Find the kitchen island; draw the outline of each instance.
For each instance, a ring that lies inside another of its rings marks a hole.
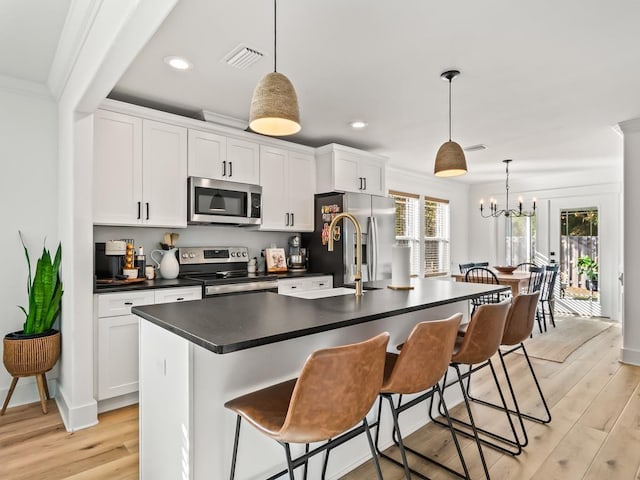
[[[215,297],[184,303],[135,307],[132,311],[144,319],[140,324],[140,476],[141,480],[182,479],[219,479],[228,478],[235,423],[235,416],[223,407],[224,402],[239,395],[296,376],[310,352],[321,348],[361,341],[386,330],[391,333],[389,349],[405,340],[412,327],[419,321],[443,318],[457,312],[468,313],[468,300],[487,293],[509,290],[504,286],[458,283],[437,279],[412,279],[413,290],[391,290],[378,283],[379,289],[366,291],[360,299],[351,294],[310,300],[285,296],[267,292]],[[249,428],[242,428],[236,476],[238,480],[264,478],[284,468],[284,454],[280,446]],[[365,437],[354,439],[332,452],[327,478],[338,478],[369,457]],[[407,433],[426,423],[425,411],[405,416],[405,428]],[[390,443],[390,429],[386,425],[382,432],[383,443]],[[318,465],[310,461],[310,478],[317,478]]]

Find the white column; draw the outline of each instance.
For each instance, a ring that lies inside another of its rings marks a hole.
[[[97,406],[93,393],[93,311],[92,296],[93,274],[92,270],[93,240],[92,209],[92,114],[179,0],[97,0],[90,2],[73,2],[58,48],[48,83],[58,102],[59,170],[59,197],[60,237],[65,253],[62,270],[65,289],[61,327],[63,345],[62,349],[59,390],[56,400],[67,430],[73,431],[97,423]]]
[[[640,178],[640,118],[626,121],[619,124],[624,136],[623,196],[623,262],[624,280],[623,309],[623,345],[621,355],[621,361],[640,366],[640,304],[637,300],[636,294],[640,289],[640,227],[634,207],[640,205],[640,190],[637,183]]]

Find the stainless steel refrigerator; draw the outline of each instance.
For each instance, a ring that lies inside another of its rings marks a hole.
[[[334,193],[315,194],[314,232],[302,235],[303,242],[308,249],[309,261],[309,271],[319,273],[332,273],[334,278],[334,286],[341,286],[346,283],[353,283],[356,269],[356,236],[354,224],[348,220],[339,221],[337,232],[328,232],[328,227],[332,219],[337,213],[346,212],[355,216],[361,226],[363,247],[362,274],[363,282],[391,278],[391,248],[395,241],[395,204],[392,198],[356,193]],[[330,234],[334,235],[334,252],[328,252],[327,241]]]

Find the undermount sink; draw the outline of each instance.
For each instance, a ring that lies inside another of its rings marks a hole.
[[[337,288],[314,290],[304,291],[298,292],[286,293],[286,295],[299,298],[306,299],[315,299],[331,297],[346,295],[355,295],[355,289],[351,288],[343,287],[335,287]]]

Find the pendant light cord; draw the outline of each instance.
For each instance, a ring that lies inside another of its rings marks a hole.
[[[451,128],[452,122],[451,115],[452,117],[451,98],[452,97],[451,88],[452,78],[449,78],[449,141],[451,142],[452,135],[451,134]]]
[[[277,0],[274,0],[274,72],[277,72]]]

